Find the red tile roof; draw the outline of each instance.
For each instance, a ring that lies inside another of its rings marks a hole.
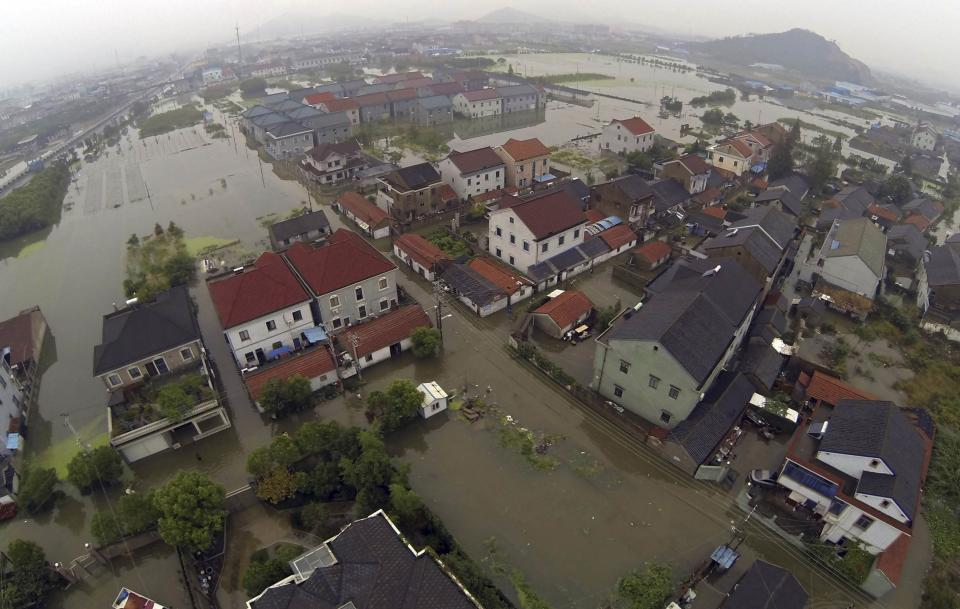
[[[751,158],[753,154],[752,150],[746,143],[736,139],[731,139],[720,143],[722,145],[727,145],[731,147],[740,154],[743,158]]]
[[[710,168],[704,159],[698,155],[694,154],[688,154],[676,160],[690,172],[690,173],[695,175],[707,173]]]
[[[458,201],[458,196],[451,186],[449,184],[443,183],[440,188],[439,195],[442,202]]]
[[[583,317],[592,310],[594,304],[580,291],[565,291],[557,297],[553,298],[533,311],[534,314],[543,314],[549,317],[561,328],[565,328]]]
[[[671,245],[661,240],[654,240],[646,243],[632,250],[633,253],[645,257],[648,261],[652,263],[670,255],[672,251]]]
[[[530,159],[549,155],[550,151],[539,139],[535,138],[524,140],[518,140],[510,138],[500,147],[515,161],[524,161]]]
[[[318,161],[324,161],[331,155],[335,153],[346,156],[358,154],[361,150],[359,144],[354,140],[347,140],[347,141],[336,143],[324,143],[314,147],[307,151],[307,155]]]
[[[408,255],[420,265],[429,269],[438,263],[445,260],[449,260],[449,256],[438,247],[420,235],[413,233],[407,233],[394,239],[393,244]]]
[[[881,553],[877,557],[874,568],[884,573],[888,580],[895,585],[899,582],[903,567],[907,557],[910,545],[911,535],[902,534]]]
[[[384,92],[380,92],[378,93],[372,93],[355,97],[353,99],[359,107],[365,107],[377,105],[385,105],[389,103],[389,100]]]
[[[893,222],[897,221],[899,217],[895,210],[887,207],[881,207],[875,203],[873,203],[868,207],[868,211],[871,215],[875,215],[880,218]]]
[[[417,70],[412,72],[407,72],[388,74],[378,77],[374,80],[378,84],[389,84],[415,79],[423,78],[423,74]]]
[[[333,113],[357,109],[359,106],[356,100],[352,98],[344,98],[342,99],[333,99],[328,101],[324,101],[323,104],[329,113]]]
[[[397,267],[357,234],[345,229],[339,229],[330,237],[325,245],[315,249],[301,242],[297,242],[286,251],[286,257],[316,295],[323,295],[393,270]]]
[[[537,240],[545,238],[586,222],[581,204],[565,190],[559,190],[525,199],[520,199],[506,203],[501,202],[501,209],[511,209],[533,234]]]
[[[311,106],[316,105],[322,102],[328,102],[336,99],[333,93],[329,92],[322,92],[309,95],[304,98],[304,103]]]
[[[526,279],[519,275],[494,262],[490,258],[479,257],[473,259],[468,262],[468,266],[488,281],[511,295],[520,289],[519,283],[528,283]]]
[[[600,221],[606,218],[607,216],[598,210],[593,209],[589,209],[584,212],[585,219],[589,223],[595,223]]]
[[[869,393],[856,388],[836,378],[815,370],[806,391],[806,397],[835,407],[839,401],[847,399],[858,400],[876,400],[877,398]]]
[[[410,88],[406,89],[402,89],[386,92],[387,98],[392,102],[411,100],[417,98],[417,90]]]
[[[349,353],[353,353],[353,339],[356,338],[356,355],[360,358],[397,343],[408,337],[415,328],[432,326],[429,317],[419,305],[414,304],[405,306],[373,320],[347,329],[343,334],[343,339],[338,341]]]
[[[453,164],[459,169],[462,174],[468,174],[504,165],[503,161],[491,147],[483,147],[472,150],[461,152],[452,151],[448,157]]]
[[[306,302],[311,299],[280,255],[270,252],[264,252],[256,261],[253,266],[233,275],[210,279],[207,284],[213,303],[222,327],[228,329],[299,303]]]
[[[475,203],[482,203],[488,201],[496,200],[509,195],[515,194],[518,191],[516,187],[509,186],[501,189],[492,190],[473,197],[472,200]]]
[[[703,214],[721,219],[721,220],[725,218],[726,214],[726,210],[720,207],[716,206],[709,206],[703,208],[700,210]]]
[[[481,90],[467,91],[462,92],[462,95],[470,102],[490,100],[495,99],[499,99],[500,95],[493,89],[479,89]]]
[[[34,349],[35,345],[33,329],[33,317],[39,317],[38,321],[44,319],[38,307],[30,310],[22,312],[17,316],[0,322],[0,350],[9,347],[10,351],[9,365],[14,366],[26,362],[36,362]]]
[[[656,130],[640,117],[635,117],[627,119],[614,119],[621,124],[634,135],[642,135],[654,132]]]
[[[444,82],[440,83],[436,83],[429,86],[430,91],[435,95],[445,95],[452,96],[463,91],[463,86],[458,82]]]
[[[912,214],[902,221],[903,224],[911,224],[915,226],[922,232],[926,231],[930,225],[930,221],[924,216],[918,213]]]
[[[620,224],[603,231],[596,235],[604,241],[611,250],[615,250],[622,246],[637,241],[637,234],[625,224]]]
[[[258,370],[244,377],[244,381],[249,392],[254,401],[258,400],[263,389],[267,382],[273,379],[287,379],[297,375],[303,376],[309,380],[331,372],[335,369],[334,362],[326,345],[321,345],[307,351],[293,354],[277,363]]]
[[[355,217],[374,228],[379,227],[389,221],[389,214],[357,193],[352,191],[348,191],[340,195],[336,201],[344,210],[349,212]]]

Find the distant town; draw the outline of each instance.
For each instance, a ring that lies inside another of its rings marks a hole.
[[[947,608],[957,606],[960,556],[960,233],[960,104],[949,94],[884,81],[832,43],[805,29],[693,43],[633,29],[544,21],[510,8],[471,21],[348,27],[324,35],[227,32],[221,45],[36,84],[0,88],[0,323],[0,408],[10,422],[0,469],[0,597],[10,607],[561,609]]]

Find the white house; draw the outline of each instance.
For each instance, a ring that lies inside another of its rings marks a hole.
[[[444,182],[450,185],[458,197],[463,201],[487,192],[504,188],[506,176],[506,167],[499,155],[491,147],[485,147],[463,152],[452,152],[438,164],[439,175]]]
[[[279,254],[267,252],[262,254],[251,267],[240,267],[233,274],[209,279],[207,285],[227,341],[239,368],[257,367],[291,350],[299,350],[305,343],[303,332],[315,326],[310,307],[311,298]]]
[[[466,91],[456,94],[453,98],[453,105],[455,113],[468,118],[479,118],[500,115],[502,112],[502,101],[499,93],[493,89],[479,89],[481,90]]]
[[[564,190],[557,190],[520,199],[502,202],[500,209],[491,212],[488,227],[488,252],[524,273],[531,266],[583,243],[586,220],[580,203]]]
[[[218,67],[205,68],[201,73],[201,78],[203,85],[207,85],[222,81],[224,77],[223,70]]]
[[[398,356],[412,347],[411,333],[415,328],[432,326],[430,319],[420,305],[414,304],[398,308],[369,322],[348,328],[337,339],[342,350],[356,362],[358,368],[362,370],[382,361]]]
[[[434,281],[444,262],[449,261],[449,257],[438,247],[420,235],[413,233],[406,233],[395,238],[393,242],[393,255],[407,265],[415,272],[428,281]]]
[[[938,137],[937,133],[928,123],[920,123],[917,128],[913,133],[911,139],[911,146],[920,150],[931,151],[935,149]]]
[[[733,138],[712,145],[707,148],[707,160],[712,166],[732,173],[739,176],[751,167],[753,156],[753,151],[747,143],[739,139]]]
[[[20,417],[22,413],[21,409],[25,403],[22,388],[10,365],[11,350],[9,346],[0,347],[0,420],[9,421]]]
[[[835,220],[828,233],[818,256],[809,263],[812,272],[831,285],[873,300],[885,271],[886,237],[882,230],[867,218],[855,218],[844,220]]]
[[[615,119],[602,128],[600,142],[601,149],[623,155],[636,151],[645,152],[654,145],[656,130],[640,117],[634,117],[627,119]]]
[[[423,418],[426,419],[447,409],[448,403],[448,395],[436,381],[422,383],[417,386],[417,390],[423,394],[423,402],[420,408],[420,413]]]

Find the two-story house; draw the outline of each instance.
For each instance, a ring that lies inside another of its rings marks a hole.
[[[355,233],[344,229],[336,230],[323,246],[313,248],[301,243],[293,244],[284,255],[297,276],[309,290],[313,300],[311,307],[317,320],[327,331],[332,333],[356,323],[362,322],[385,313],[397,304],[397,266]]]
[[[305,344],[302,332],[315,326],[310,307],[311,298],[279,254],[265,252],[259,256],[252,266],[238,268],[231,273],[208,279],[207,286],[227,342],[239,368],[256,367],[289,351],[299,349]]]
[[[457,196],[448,185],[444,184],[439,174],[431,164],[425,162],[395,170],[377,179],[379,186],[376,197],[377,205],[389,213],[393,218],[403,221],[410,221],[416,217],[429,214],[443,208],[451,200],[456,200]]]
[[[391,119],[391,108],[390,101],[384,92],[370,93],[353,98],[358,105],[360,118],[361,123],[371,123],[385,121]]]
[[[580,204],[566,190],[556,190],[509,201],[502,199],[500,208],[490,213],[488,229],[488,251],[505,262],[525,273],[529,267],[583,243],[586,220]]]
[[[492,148],[485,147],[462,152],[453,151],[438,164],[440,178],[451,187],[461,201],[466,201],[473,197],[492,191],[503,189],[506,171],[504,162]]]
[[[331,231],[330,224],[322,210],[311,211],[274,223],[268,228],[268,232],[272,249],[278,252],[284,250],[293,243],[298,241],[309,242],[317,241],[329,235]]]
[[[753,208],[747,211],[745,218],[732,224],[720,234],[703,242],[700,248],[709,258],[735,258],[756,279],[766,285],[772,282],[784,263],[786,252],[795,235],[796,225],[791,217],[773,206]]]
[[[520,189],[531,187],[537,177],[550,173],[549,161],[550,151],[538,138],[523,140],[510,139],[495,150],[505,164],[505,185]]]
[[[502,113],[506,113],[530,111],[535,111],[545,106],[546,98],[545,94],[536,86],[528,84],[519,84],[499,87],[495,88],[502,101]]]
[[[104,316],[102,326],[102,342],[94,348],[94,374],[111,391],[125,388],[185,367],[193,367],[199,362],[203,345],[193,303],[185,286],[178,286],[160,293],[153,301],[134,304]]]
[[[353,126],[361,123],[359,105],[355,99],[351,98],[335,98],[316,102],[316,108],[323,110],[332,115],[341,114],[345,115]]]
[[[445,95],[431,95],[418,98],[416,105],[412,109],[411,119],[415,124],[423,126],[434,126],[448,124],[453,121],[453,105],[449,97]]]
[[[264,143],[264,149],[272,158],[277,159],[297,158],[314,145],[312,129],[294,121],[288,120],[265,128]]]
[[[650,149],[655,143],[656,130],[640,117],[634,117],[626,119],[615,119],[603,127],[600,139],[601,150],[608,151],[621,155],[625,155],[634,152],[644,152]]]
[[[455,113],[467,118],[480,118],[500,115],[502,111],[502,102],[499,93],[493,89],[482,89],[478,90],[468,90],[454,95],[452,99]]]
[[[647,287],[650,297],[640,305],[627,308],[596,340],[593,389],[608,399],[662,428],[671,429],[688,417],[720,373],[729,363],[744,339],[762,293],[762,286],[734,259],[699,260],[677,261]]]
[[[614,179],[608,182],[592,186],[590,204],[591,208],[599,211],[606,216],[617,216],[636,227],[644,227],[654,207],[655,192],[641,176],[633,174],[629,174]]]
[[[829,230],[819,253],[808,265],[812,275],[819,276],[820,281],[873,301],[885,273],[886,236],[883,231],[867,218],[853,218],[846,220],[836,220]]]
[[[302,164],[304,170],[310,178],[318,183],[328,185],[338,184],[354,178],[357,173],[379,162],[364,154],[355,140],[349,140],[338,143],[326,143],[313,147],[307,152]]]
[[[707,148],[707,159],[712,166],[739,176],[749,169],[752,164],[753,152],[748,144],[736,138],[732,138],[713,144]]]
[[[672,179],[682,184],[687,193],[691,195],[702,193],[706,189],[710,176],[710,167],[700,155],[690,154],[663,163],[657,172],[655,177]]]
[[[914,131],[911,137],[911,146],[916,149],[928,151],[933,151],[936,147],[938,136],[937,132],[931,127],[929,123],[921,122]]]

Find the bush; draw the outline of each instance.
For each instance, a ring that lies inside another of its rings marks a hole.
[[[641,569],[630,573],[621,578],[617,585],[617,593],[620,599],[631,609],[661,609],[673,592],[672,573],[668,564],[655,562],[646,562]]]
[[[439,329],[426,326],[413,329],[410,337],[412,342],[412,350],[415,356],[419,358],[435,357],[439,352],[442,346],[442,339]]]
[[[27,513],[32,515],[40,512],[51,504],[55,498],[55,488],[57,481],[56,471],[52,468],[42,468],[28,463],[21,472],[20,485],[17,495],[17,502]]]
[[[225,518],[225,512],[222,508],[225,493],[223,488],[198,471],[189,470],[181,472],[172,480],[155,492],[154,503],[159,513],[158,526],[160,534],[164,541],[170,545],[184,548],[190,551],[204,551],[212,545],[215,535],[222,530]]]
[[[195,404],[182,387],[177,384],[169,384],[160,388],[157,394],[156,403],[159,411],[162,416],[169,419],[173,422],[180,422]]]
[[[66,478],[80,490],[87,490],[95,483],[110,484],[119,480],[123,473],[123,465],[119,454],[110,446],[101,446],[89,451],[83,451],[74,456],[67,466],[68,474]]]
[[[277,504],[295,495],[300,489],[305,487],[307,483],[307,474],[302,472],[295,473],[286,468],[276,467],[257,481],[256,490],[256,496],[273,504]]]
[[[292,573],[287,563],[275,558],[262,560],[252,560],[242,578],[242,584],[248,597],[253,597],[259,594],[269,587]]]
[[[375,417],[383,433],[388,433],[397,429],[415,419],[423,402],[423,396],[412,382],[406,379],[399,379],[392,382],[385,392],[375,391],[368,396],[367,403],[369,410]]]
[[[313,405],[313,395],[309,380],[300,374],[284,379],[272,379],[265,384],[258,400],[261,407],[269,414],[279,416],[308,408]]]
[[[5,577],[0,579],[0,605],[13,608],[43,606],[46,597],[52,592],[59,577],[48,565],[43,550],[35,543],[14,538],[8,545],[6,555],[8,561],[4,566]]]
[[[298,515],[300,525],[305,529],[311,532],[315,532],[323,529],[326,525],[328,517],[328,512],[326,507],[322,502],[315,501],[307,504],[301,509]]]

